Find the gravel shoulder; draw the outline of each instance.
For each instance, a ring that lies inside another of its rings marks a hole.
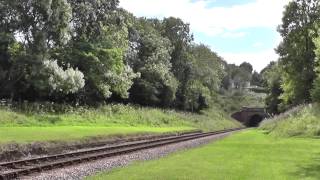
[[[37,174],[32,176],[22,177],[19,179],[46,180],[62,180],[60,179],[69,180],[74,180],[83,179],[88,176],[90,176],[102,171],[109,171],[113,169],[129,165],[136,161],[142,161],[155,159],[163,157],[175,152],[192,148],[198,147],[205,144],[218,140],[227,136],[235,132],[225,133],[188,141],[149,149],[135,152],[128,154],[112,157],[90,162],[72,166],[66,167],[62,169],[58,169]]]

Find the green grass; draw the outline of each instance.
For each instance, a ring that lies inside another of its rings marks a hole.
[[[24,126],[22,127],[31,126],[136,126],[159,127],[192,127],[209,130],[216,129],[221,129],[231,127],[239,126],[239,122],[233,121],[222,112],[214,107],[199,114],[174,111],[175,110],[165,110],[154,108],[146,108],[120,104],[118,105],[107,105],[96,109],[92,108],[80,108],[64,113],[30,112],[32,113],[19,112],[8,109],[0,108],[0,126],[4,127],[17,126]]]
[[[21,143],[25,143],[39,141],[37,142],[52,141],[64,141],[77,140],[83,138],[93,137],[98,136],[123,135],[142,133],[161,133],[179,131],[193,130],[189,127],[168,127],[164,128],[150,127],[110,127],[76,126],[60,126],[58,127],[0,127],[0,143],[8,143],[12,142]]]
[[[265,100],[266,94],[264,93],[257,93],[253,92],[241,91],[234,90],[232,91],[228,91],[224,92],[224,95],[218,96],[216,98],[216,102],[219,106],[220,109],[225,111],[226,113],[231,114],[235,112],[240,110],[243,106],[250,107],[264,107],[265,105]]]
[[[275,136],[284,137],[300,136],[305,137],[316,137],[320,136],[320,108],[319,104],[308,105],[302,106],[290,111],[283,115],[281,115],[272,119],[264,121],[261,125],[260,129],[262,129]]]
[[[127,105],[120,105],[108,105],[97,108],[72,108],[64,113],[45,112],[41,110],[17,111],[5,107],[0,108],[0,143],[16,142],[21,143],[31,142],[35,141],[72,140],[96,136],[104,136],[121,134],[146,133],[144,132],[153,133],[177,131],[196,129],[211,130],[217,130],[236,127],[241,125],[237,122],[229,119],[225,114],[214,107],[205,111],[201,114],[197,114],[152,108],[145,108]]]
[[[315,139],[293,138],[276,138],[265,134],[261,131],[253,130],[249,130],[232,136],[220,141],[207,145],[203,147],[173,154],[161,159],[144,162],[138,162],[121,169],[119,168],[112,171],[99,174],[87,179],[95,179],[136,180],[150,180],[159,179],[172,180],[176,179],[205,180],[209,179],[244,180],[265,180],[295,180],[299,180],[303,179],[314,180],[320,179],[320,141]]]

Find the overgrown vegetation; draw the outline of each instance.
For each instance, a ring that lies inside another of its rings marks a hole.
[[[231,128],[241,126],[238,122],[232,120],[222,111],[217,108],[211,108],[199,114],[160,109],[119,104],[113,104],[102,106],[97,108],[87,107],[79,107],[75,108],[69,105],[41,104],[27,103],[23,105],[19,104],[19,107],[15,108],[4,107],[0,108],[0,142],[32,140],[36,141],[41,140],[56,140],[60,139],[62,141],[70,139],[73,137],[83,138],[89,136],[117,134],[151,132],[163,132],[195,129],[212,130]]]
[[[224,75],[223,66],[223,60],[206,46],[201,44],[195,44],[188,24],[177,18],[169,17],[162,20],[155,19],[137,18],[125,10],[118,7],[119,0],[104,0],[79,2],[75,0],[45,0],[29,1],[19,0],[15,1],[5,0],[0,2],[0,97],[14,101],[47,101],[86,105],[96,105],[111,101],[122,102],[129,102],[137,104],[167,108],[175,108],[197,112],[207,107],[212,96],[216,94]]]
[[[199,125],[199,124],[212,121],[213,122],[217,121],[234,123],[228,117],[225,113],[217,108],[212,108],[202,112],[201,114],[197,114],[185,112],[181,112],[168,109],[169,110],[162,109],[143,107],[130,105],[114,104],[102,106],[98,108],[82,107],[75,108],[68,106],[66,112],[62,113],[56,113],[54,108],[48,112],[48,107],[41,109],[41,104],[34,105],[35,111],[30,108],[31,104],[27,104],[29,111],[21,111],[21,107],[18,111],[10,110],[10,108],[1,108],[0,111],[2,115],[0,119],[1,126],[48,126],[71,125],[94,125],[109,126],[114,125],[137,126],[163,127],[178,126],[182,126],[197,127],[203,129],[208,129]]]
[[[303,104],[320,103],[319,79],[320,75],[319,71],[320,45],[319,21],[320,17],[320,3],[316,0],[293,0],[287,5],[283,14],[282,23],[279,27],[278,30],[283,39],[276,50],[280,57],[279,61],[270,63],[261,73],[264,80],[264,84],[268,87],[268,94],[266,100],[267,111],[273,114],[284,113],[269,120],[265,121],[260,127],[266,130],[271,134],[278,136],[307,136],[312,137],[320,135],[319,130],[319,104],[307,105]]]
[[[264,93],[257,93],[249,91],[241,91],[235,90],[233,91],[224,91],[223,94],[216,97],[215,102],[220,109],[224,111],[229,115],[235,112],[240,110],[243,107],[263,107],[265,106],[265,102],[266,94]]]
[[[315,139],[291,138],[276,138],[265,135],[262,131],[250,130],[232,136],[217,142],[195,149],[177,153],[161,159],[147,162],[137,162],[124,168],[112,170],[111,172],[101,173],[87,179],[115,179],[119,180],[130,179],[130,180],[137,179],[171,179],[198,179],[202,180],[213,179],[226,179],[230,180],[245,179],[271,179],[280,180],[287,179],[298,180],[303,179],[316,180],[320,178],[320,170],[319,172],[320,162],[319,156],[320,150],[320,141]]]
[[[227,64],[220,56],[205,45],[195,43],[189,25],[178,18],[170,17],[159,19],[138,18],[123,9],[119,8],[119,0],[98,0],[94,1],[56,0],[17,1],[3,0],[0,4],[0,99],[6,105],[1,108],[0,127],[6,133],[10,127],[15,132],[18,128],[25,127],[36,131],[41,127],[52,127],[52,131],[58,127],[72,132],[75,126],[90,127],[114,127],[183,128],[194,128],[206,130],[214,130],[240,126],[237,122],[230,120],[228,116],[233,111],[238,110],[243,101],[247,101],[247,97],[242,98],[240,94],[234,96],[238,103],[232,103],[234,107],[225,107],[223,111],[218,108],[229,102],[228,97],[221,100],[219,92],[236,88],[239,92],[251,82],[259,82],[259,74],[253,72],[251,64],[243,63],[239,66]],[[18,136],[23,137],[23,133]]]
[[[259,84],[261,79],[249,63],[243,63],[239,66],[229,65],[206,45],[195,43],[189,25],[178,18],[168,17],[161,20],[157,19],[138,18],[125,10],[118,7],[119,0],[104,0],[81,2],[74,0],[59,0],[55,1],[47,0],[28,1],[20,0],[15,1],[5,0],[0,2],[0,98],[21,102],[27,100],[32,102],[45,101],[78,105],[98,105],[111,102],[128,102],[148,106],[166,108],[173,108],[195,112],[199,112],[208,107],[221,88],[244,88],[248,83]]]
[[[262,73],[269,91],[268,96],[266,100],[269,113],[279,113],[301,104],[315,102],[319,102],[319,60],[320,56],[319,51],[320,46],[319,43],[319,33],[320,5],[318,0],[295,0],[290,2],[285,8],[282,20],[282,24],[279,26],[278,31],[283,39],[276,50],[280,57],[278,62],[274,62],[264,69]]]
[[[268,120],[264,121],[261,125],[260,129],[266,130],[269,134],[277,136],[286,137],[298,136],[309,137],[313,137],[320,136],[320,113],[319,108],[320,108],[319,104],[312,104],[308,105],[302,105],[294,108],[280,115]]]

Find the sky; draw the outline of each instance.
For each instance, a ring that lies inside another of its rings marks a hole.
[[[184,22],[189,23],[196,42],[206,44],[215,52],[229,63],[240,64],[245,61],[251,63],[256,71],[260,71],[272,61],[278,60],[278,56],[274,50],[281,41],[281,38],[276,30],[278,25],[280,25],[284,7],[291,0],[120,0],[120,7],[124,8],[132,13],[137,17],[162,18],[171,16],[181,18]]]

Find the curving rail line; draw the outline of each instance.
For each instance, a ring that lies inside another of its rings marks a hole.
[[[118,145],[109,146],[105,147],[92,148],[92,149],[74,152],[54,155],[36,158],[22,160],[2,163],[0,163],[0,180],[12,179],[38,172],[54,169],[90,161],[99,159],[128,153],[140,150],[171,144],[190,140],[205,137],[214,135],[227,133],[244,129],[245,128],[234,128],[236,129],[231,129],[212,132],[208,132],[204,133],[198,132],[180,135],[176,136],[172,136],[150,140],[135,141]]]

